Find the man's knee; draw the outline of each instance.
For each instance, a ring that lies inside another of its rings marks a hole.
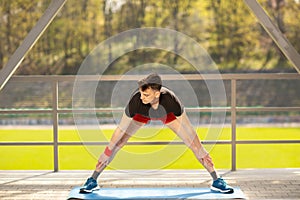
[[[116,146],[117,149],[121,149],[125,144],[125,142],[121,140],[121,141],[118,142]]]
[[[189,146],[190,148],[199,160],[200,159],[201,159],[208,155],[208,153],[205,148],[201,145],[198,145],[193,142],[192,142],[190,146]]]
[[[119,149],[121,149],[127,142],[130,137],[129,135],[125,134],[124,135],[117,144],[116,147]]]

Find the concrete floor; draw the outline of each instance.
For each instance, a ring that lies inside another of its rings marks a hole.
[[[62,171],[54,173],[47,171],[8,171],[2,170],[0,173],[0,199],[40,199],[38,200],[47,199],[66,199],[70,191],[73,187],[82,185],[91,174],[91,171]],[[228,171],[218,171],[229,185],[240,187],[247,199],[300,199],[300,169],[249,169],[245,170],[239,170],[234,172]],[[99,177],[98,182],[101,187],[210,187],[211,179],[208,173],[203,170],[178,170],[142,171],[111,171],[107,170]]]

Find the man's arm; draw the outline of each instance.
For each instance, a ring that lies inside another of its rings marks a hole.
[[[124,135],[125,133],[130,136],[131,136],[136,133],[137,130],[141,128],[141,127],[145,124],[137,121],[136,121],[129,117],[124,113],[120,123],[116,129],[115,130],[110,140],[110,144],[109,142],[108,147],[111,151],[112,150],[117,147],[118,144],[121,139]]]
[[[133,135],[136,131],[144,125],[144,123],[138,122],[129,117],[124,113],[120,123],[118,127],[115,130],[111,138],[109,143],[104,152],[100,156],[98,160],[98,162],[96,166],[97,171],[102,171],[105,166],[110,162],[118,150],[128,141],[129,137]],[[125,135],[126,133],[126,140],[124,139]]]

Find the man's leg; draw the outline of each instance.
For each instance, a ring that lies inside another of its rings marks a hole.
[[[185,112],[182,115],[173,121],[167,124],[167,126],[177,134],[190,149],[191,149],[198,160],[205,168],[209,173],[211,173],[215,172],[214,166],[212,160],[209,155],[209,154],[205,149],[201,143],[196,133],[196,132],[192,126]],[[212,178],[216,179],[219,177],[214,177]]]
[[[181,115],[181,116],[166,125],[177,134],[190,149],[191,149],[198,160],[205,168],[210,174],[213,179],[213,183],[211,187],[212,190],[217,191],[223,193],[233,193],[233,188],[227,185],[225,181],[217,175],[217,173],[214,167],[213,161],[212,160],[208,153],[203,146],[200,141],[185,112]]]
[[[124,114],[119,125],[114,132],[110,140],[110,142],[103,153],[100,156],[97,163],[96,168],[91,177],[89,178],[81,189],[80,192],[84,193],[91,192],[98,186],[97,181],[96,181],[98,177],[101,173],[106,167],[113,159],[117,152],[126,144],[129,139],[138,129],[144,125],[144,123],[138,122],[128,117]]]

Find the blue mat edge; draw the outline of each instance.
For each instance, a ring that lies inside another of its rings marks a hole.
[[[163,196],[147,197],[143,196],[127,197],[124,198],[116,196],[112,197],[108,197],[96,198],[94,197],[99,197],[97,191],[93,193],[85,194],[80,194],[79,191],[80,187],[78,186],[73,188],[72,188],[67,199],[67,200],[76,199],[80,200],[87,199],[188,199],[192,197],[182,197],[185,195],[189,195],[193,196],[198,195],[198,196],[202,194],[194,194],[196,189],[197,192],[203,191],[201,192],[205,191],[210,195],[217,196],[214,198],[215,197],[203,198],[206,199],[246,199],[246,198],[240,187],[234,187],[235,191],[239,192],[238,193],[228,194],[222,194],[217,192],[213,192],[208,188],[186,187],[162,187],[164,188],[156,187],[152,187],[146,188],[148,187],[134,188],[101,188],[99,189],[104,191],[119,190],[117,191],[124,190],[126,191],[131,190],[141,191],[146,190],[156,190],[165,189],[170,191],[174,190],[179,191],[186,192],[186,194],[181,194],[174,197],[175,196]],[[193,198],[196,199],[204,199],[199,197],[197,198]],[[190,194],[188,193],[190,190]],[[93,198],[90,196],[94,196]]]

